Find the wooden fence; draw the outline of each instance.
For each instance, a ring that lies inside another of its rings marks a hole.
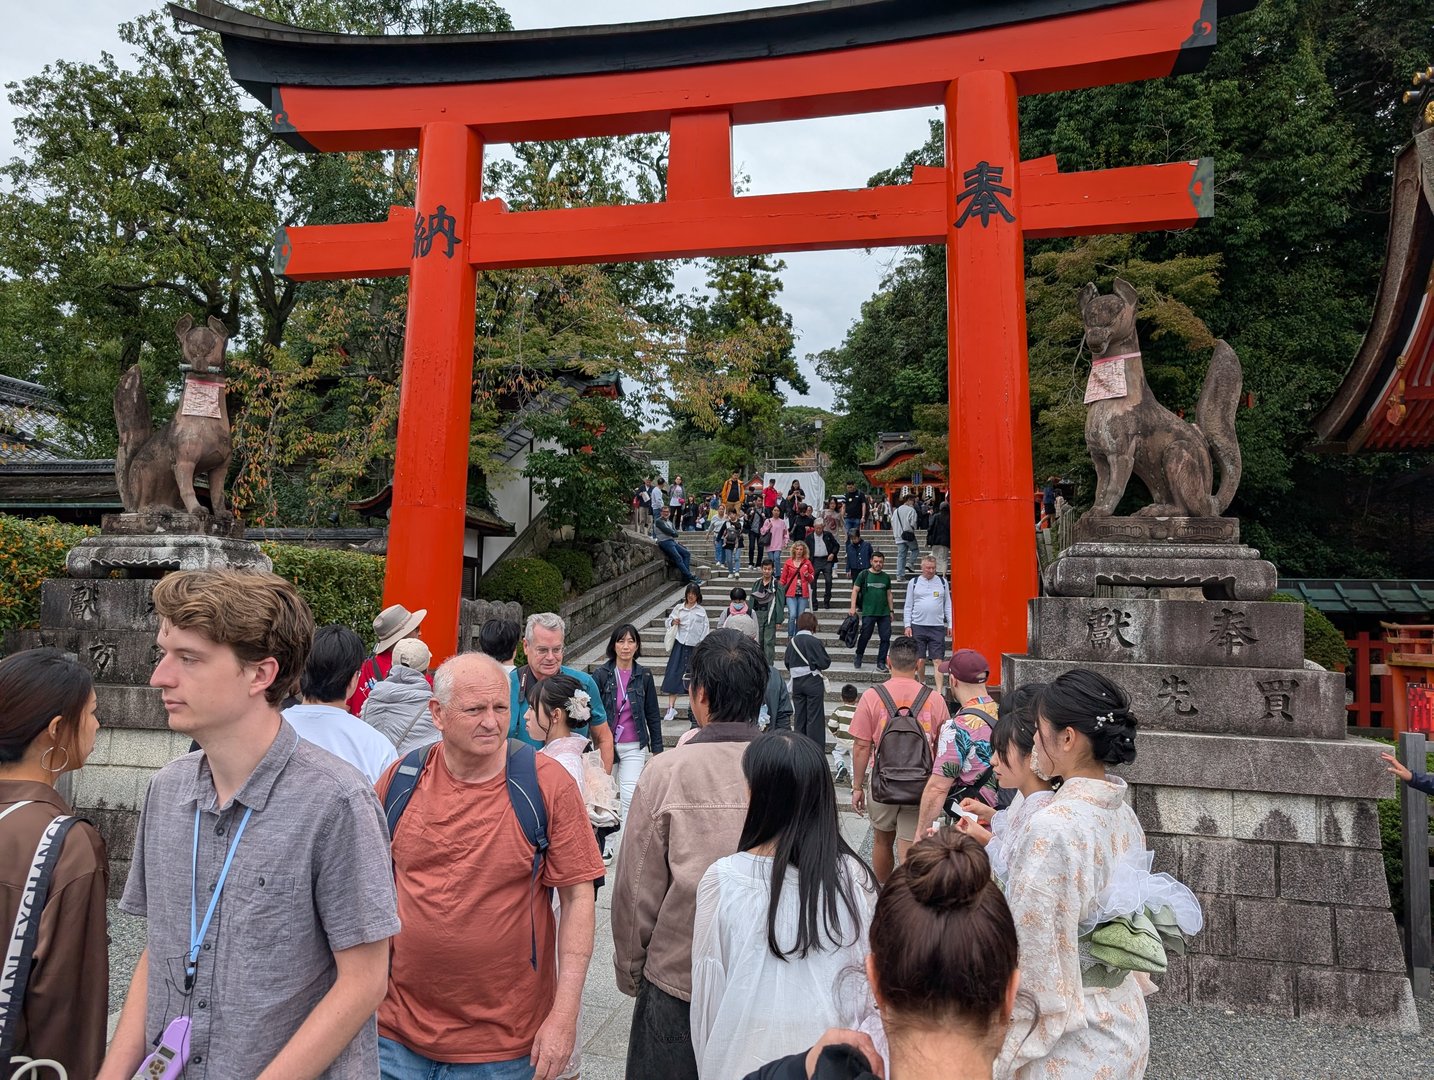
[[[1431,989],[1431,968],[1434,964],[1434,945],[1431,936],[1429,796],[1405,784],[1400,784],[1400,793],[1404,880],[1405,944],[1413,994],[1419,998],[1429,998]],[[1424,772],[1427,768],[1426,738],[1422,732],[1406,732],[1399,737],[1398,758],[1413,771]]]

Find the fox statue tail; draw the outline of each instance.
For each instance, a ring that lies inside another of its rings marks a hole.
[[[128,511],[136,507],[128,474],[132,458],[152,433],[152,420],[149,405],[144,390],[141,369],[137,363],[122,375],[115,392],[114,407],[118,442],[115,461],[115,476],[122,503]]]
[[[1242,391],[1242,367],[1234,350],[1223,340],[1217,340],[1196,411],[1196,422],[1207,441],[1213,462],[1219,468],[1220,478],[1218,489],[1214,494],[1215,514],[1223,514],[1234,498],[1242,474],[1242,458],[1236,431],[1235,417]]]

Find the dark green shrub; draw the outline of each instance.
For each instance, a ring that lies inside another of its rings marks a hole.
[[[372,620],[382,609],[383,583],[385,560],[381,557],[353,551],[323,548],[310,548],[293,545],[265,542],[260,547],[273,560],[275,573],[292,582],[311,608],[317,625],[333,623],[349,626],[361,635],[370,648],[374,643]]]
[[[66,577],[66,557],[68,550],[85,537],[95,534],[98,530],[91,527],[63,524],[51,517],[29,519],[0,514],[0,633],[10,629],[35,627],[39,624],[41,585],[48,578]]]
[[[1312,605],[1288,594],[1276,593],[1269,598],[1273,601],[1300,603],[1304,604],[1304,643],[1305,657],[1329,670],[1344,670],[1350,664],[1350,653],[1346,645],[1344,636],[1325,615]]]
[[[494,567],[480,580],[478,592],[481,598],[495,602],[516,601],[521,605],[525,616],[540,612],[556,612],[564,599],[563,575],[556,567],[540,558],[528,557],[504,560]]]
[[[594,565],[591,558],[586,552],[569,548],[550,547],[543,555],[543,560],[557,569],[565,581],[570,582],[575,593],[580,594],[591,588],[595,576]]]

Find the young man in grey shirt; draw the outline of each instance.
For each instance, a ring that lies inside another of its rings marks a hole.
[[[271,574],[210,571],[173,573],[153,589],[161,658],[149,682],[160,690],[171,729],[195,739],[202,748],[163,767],[151,783],[137,832],[133,860],[121,907],[148,920],[147,940],[99,1080],[128,1080],[176,1018],[189,1019],[186,1080],[341,1078],[378,1076],[375,1010],[386,993],[389,938],[399,930],[386,827],[374,790],[354,767],[298,737],[277,706],[296,687],[313,635],[313,615],[289,583]]]

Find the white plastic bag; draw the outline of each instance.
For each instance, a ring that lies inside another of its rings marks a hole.
[[[615,779],[604,770],[600,753],[594,749],[583,754],[583,785],[590,822],[595,828],[612,828],[620,823],[620,796]]]

